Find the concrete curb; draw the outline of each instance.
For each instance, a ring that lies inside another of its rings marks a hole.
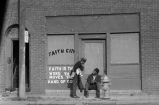
[[[56,105],[54,104],[59,105],[159,105],[159,96],[114,96],[109,99],[99,99],[92,97],[87,98],[83,97],[76,99],[68,97],[52,97],[43,96],[39,97],[29,97],[25,100],[21,100],[16,97],[8,97],[6,98],[2,97],[0,101],[0,105]]]

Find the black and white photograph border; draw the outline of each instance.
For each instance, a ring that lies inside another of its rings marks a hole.
[[[0,105],[159,105],[159,33],[159,0],[1,0],[0,13],[0,85]]]

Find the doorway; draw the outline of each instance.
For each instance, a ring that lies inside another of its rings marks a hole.
[[[14,90],[18,88],[19,88],[19,41],[17,40],[13,40],[13,65],[12,63],[13,67],[13,71],[12,69],[13,73],[12,71],[13,77],[12,75],[13,80],[12,84],[13,83],[12,85],[14,86],[12,86],[13,90]]]
[[[102,76],[105,72],[107,75],[106,62],[106,40],[102,39],[86,39],[82,40],[82,52],[83,54],[81,55],[87,58],[87,62],[85,64],[84,78],[83,83],[87,82],[86,81],[86,77],[87,79],[88,75],[92,73],[92,72],[95,68],[99,68],[100,72],[98,73]]]
[[[12,49],[13,53],[12,51],[13,57],[13,62],[12,66],[13,64],[12,69],[12,86],[13,90],[15,90],[19,88],[19,40],[13,40],[13,51]],[[26,47],[25,60],[25,64],[26,70],[25,68],[26,72],[25,73],[26,77],[25,75],[26,79],[25,79],[26,81],[26,85],[25,83],[26,87],[26,90],[27,92],[30,91],[30,77],[29,72],[30,74],[29,65],[29,43],[26,43],[25,45]]]

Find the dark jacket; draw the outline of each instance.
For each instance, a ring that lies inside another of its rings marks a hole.
[[[93,80],[93,74],[90,74],[87,79],[87,83],[90,84],[94,82],[95,83],[101,83],[101,76],[100,75],[96,75],[96,77],[94,81]]]
[[[72,72],[76,73],[76,70],[79,68],[82,72],[84,70],[84,66],[82,65],[80,61],[79,61],[77,62],[76,62],[74,66],[73,67],[73,68],[70,73],[70,77],[72,74]]]

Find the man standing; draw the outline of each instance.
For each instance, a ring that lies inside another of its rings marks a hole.
[[[86,61],[86,58],[81,58],[81,60],[76,63],[75,64],[73,67],[73,69],[70,74],[70,75],[72,79],[72,85],[70,87],[70,96],[73,98],[80,98],[76,95],[77,85],[80,90],[81,93],[83,89],[82,79],[81,81],[81,75],[82,77],[81,71],[84,71],[84,65]]]
[[[96,97],[99,98],[100,98],[100,90],[101,80],[101,76],[97,74],[99,73],[99,69],[97,68],[96,67],[93,71],[93,73],[88,76],[87,81],[85,87],[84,96],[87,97],[89,96],[89,94],[88,90],[96,90]]]

